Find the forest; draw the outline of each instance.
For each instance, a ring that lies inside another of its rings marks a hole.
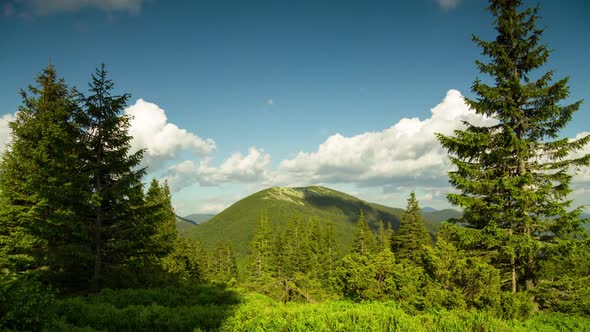
[[[472,37],[485,59],[475,62],[484,79],[476,79],[472,84],[473,99],[464,99],[474,112],[497,120],[495,125],[484,127],[464,122],[464,129],[437,137],[454,167],[447,175],[454,190],[446,196],[463,214],[447,221],[435,233],[428,230],[416,193],[408,191],[407,204],[397,228],[378,220],[368,220],[363,209],[358,210],[350,247],[343,254],[333,222],[317,217],[290,216],[283,228],[272,227],[273,216],[263,207],[244,261],[237,260],[232,242],[220,241],[212,250],[178,232],[168,182],[146,178],[146,169],[140,167],[144,151],[130,151],[129,116],[121,114],[131,95],[114,95],[114,85],[103,64],[91,76],[87,92],[69,86],[50,63],[22,93],[22,103],[10,125],[12,140],[0,161],[0,329],[8,331],[448,331],[590,331],[590,239],[581,207],[568,198],[575,170],[590,166],[590,155],[570,157],[590,142],[590,135],[572,141],[559,135],[581,107],[582,101],[561,105],[569,96],[568,78],[554,79],[554,71],[542,72],[552,50],[542,41],[543,31],[538,22],[540,7],[524,8],[519,0],[489,0],[489,8],[497,35],[493,41]]]

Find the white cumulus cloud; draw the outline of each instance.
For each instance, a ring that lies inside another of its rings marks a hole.
[[[188,186],[198,183],[202,186],[208,186],[217,185],[225,183],[241,183],[264,182],[267,177],[268,167],[271,161],[271,157],[261,149],[250,147],[246,156],[238,152],[233,154],[218,166],[211,166],[212,158],[205,158],[197,164],[191,160],[186,160],[170,167],[166,177],[174,191],[178,191]]]
[[[582,168],[575,170],[575,174],[573,180],[574,185],[586,184],[586,185],[590,183],[590,167],[582,167]],[[570,157],[575,158],[580,158],[586,155],[590,154],[590,144],[588,144],[581,149],[570,154]],[[574,138],[574,140],[578,140],[590,135],[590,132],[582,132],[577,134]]]
[[[10,142],[11,138],[11,130],[8,123],[14,120],[14,115],[12,114],[4,114],[0,119],[0,154],[2,154],[6,149],[8,143]]]
[[[300,152],[292,159],[282,161],[272,180],[278,183],[293,184],[320,183],[340,183],[351,182],[363,185],[381,185],[395,183],[401,185],[405,182],[442,180],[446,182],[446,173],[450,166],[446,152],[436,140],[435,133],[451,134],[453,130],[462,127],[462,121],[467,121],[479,125],[493,124],[494,120],[484,118],[471,111],[465,103],[460,92],[456,90],[449,90],[443,101],[431,110],[431,117],[424,120],[416,118],[404,118],[385,130],[365,133],[350,137],[335,134],[322,143],[315,152]]]
[[[138,99],[135,103],[124,110],[125,114],[132,116],[130,123],[129,133],[133,138],[131,144],[134,151],[141,149],[146,149],[144,156],[144,164],[155,169],[159,168],[164,160],[173,159],[179,151],[189,151],[200,155],[207,154],[215,150],[216,146],[212,139],[203,139],[196,135],[169,122],[164,110],[154,103],[147,102],[142,99]]]

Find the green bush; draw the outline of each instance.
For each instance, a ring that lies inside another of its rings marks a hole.
[[[44,327],[52,320],[56,317],[54,309],[55,299],[54,294],[45,286],[38,281],[34,276],[25,274],[2,274],[0,277],[0,329],[5,330],[38,330]]]
[[[235,291],[228,290],[220,285],[196,285],[192,287],[180,288],[148,289],[104,290],[97,294],[86,297],[77,297],[61,300],[58,304],[58,315],[64,319],[58,325],[113,331],[193,331],[194,329],[213,330],[217,329],[232,311],[234,306],[240,302],[240,298]]]

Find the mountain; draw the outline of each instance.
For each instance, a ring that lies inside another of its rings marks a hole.
[[[394,228],[398,228],[403,210],[364,201],[350,195],[328,188],[317,186],[293,188],[275,187],[260,191],[237,202],[220,213],[207,222],[191,229],[186,235],[202,242],[206,248],[212,249],[218,243],[226,240],[231,241],[238,260],[243,260],[249,252],[249,244],[255,232],[255,228],[260,217],[261,211],[267,211],[272,228],[281,230],[293,216],[299,216],[305,219],[312,217],[317,217],[323,225],[331,220],[335,226],[337,240],[341,254],[347,252],[352,242],[354,226],[361,209],[372,228],[377,229],[380,220]],[[441,218],[431,221],[427,220],[427,226],[431,232],[435,232]],[[430,217],[437,216],[434,211]]]
[[[209,220],[216,215],[212,214],[191,214],[184,217],[179,217],[181,216],[176,215],[176,226],[177,230],[181,233],[185,233],[191,230],[192,228]]]
[[[461,217],[462,213],[459,211],[452,209],[435,210],[433,209],[435,211],[429,211],[427,212],[423,211],[423,217],[430,222],[434,224],[439,224],[452,218],[457,218]]]
[[[188,219],[188,220],[192,221],[197,224],[201,224],[211,219],[216,215],[214,214],[200,214],[192,213],[194,214],[190,214],[184,217],[184,219]]]
[[[176,216],[176,227],[177,231],[181,233],[185,233],[187,232],[194,227],[198,225],[199,224],[189,219],[184,218],[177,215]]]
[[[422,209],[422,213],[427,213],[440,211],[436,209],[431,207],[425,207],[423,208]]]

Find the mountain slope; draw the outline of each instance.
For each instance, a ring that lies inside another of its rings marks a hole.
[[[208,221],[209,220],[215,216],[215,214],[200,214],[192,213],[194,214],[190,214],[184,217],[184,219],[187,219],[197,224],[201,224]]]
[[[177,231],[181,233],[185,233],[192,229],[194,227],[198,225],[199,224],[189,219],[181,217],[177,215],[176,216],[176,227]]]
[[[220,241],[231,241],[238,260],[242,260],[249,254],[249,244],[255,232],[256,225],[263,210],[267,211],[271,225],[273,229],[282,229],[293,216],[299,216],[305,219],[316,217],[320,219],[320,223],[325,224],[329,221],[334,222],[339,249],[342,254],[348,250],[352,242],[354,226],[360,211],[363,210],[366,218],[373,229],[377,229],[380,220],[394,228],[398,228],[403,210],[367,202],[350,195],[328,188],[316,186],[310,187],[290,188],[274,187],[260,191],[237,202],[208,221],[190,230],[187,236],[201,241],[205,247],[211,249]],[[434,231],[439,221],[427,224],[429,230]]]
[[[423,212],[423,217],[429,221],[431,223],[435,224],[439,224],[452,218],[458,218],[462,216],[462,212],[452,209],[445,209],[441,210],[437,210],[425,212]]]

